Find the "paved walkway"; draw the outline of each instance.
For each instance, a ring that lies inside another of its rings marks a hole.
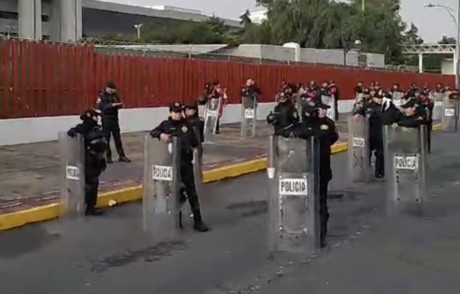
[[[266,249],[267,210],[266,203],[267,195],[266,174],[261,172],[231,180],[205,185],[205,193],[213,195],[212,202],[203,205],[204,218],[214,229],[205,234],[192,233],[190,223],[179,237],[168,240],[157,240],[147,237],[141,230],[141,204],[132,204],[109,210],[105,217],[66,222],[56,221],[28,226],[0,234],[0,293],[17,294],[36,292],[51,294],[116,294],[135,293],[139,294],[162,293],[187,294],[257,294],[299,293],[330,294],[345,293],[368,294],[457,294],[459,288],[460,236],[458,226],[460,219],[460,158],[457,151],[460,139],[457,135],[435,134],[433,153],[429,158],[428,191],[431,197],[424,215],[390,219],[385,216],[385,184],[379,180],[368,184],[350,185],[344,176],[347,169],[347,154],[334,155],[332,160],[333,170],[332,192],[344,193],[344,198],[330,201],[330,249],[316,255],[268,253]]]
[[[57,191],[59,191],[59,150],[57,142],[47,142],[43,143],[28,144],[0,147],[0,161],[2,165],[2,170],[0,174],[0,213],[20,210],[57,201]],[[239,124],[226,125],[222,127],[221,134],[217,138],[215,144],[207,144],[204,149],[204,166],[207,170],[221,166],[256,158],[265,155],[267,138],[272,132],[265,122],[258,122],[258,137],[241,139],[239,133]],[[141,182],[143,169],[143,139],[146,133],[131,133],[123,135],[123,141],[126,153],[134,162],[127,164],[117,162],[109,166],[101,178],[101,191],[106,191],[136,185]],[[346,123],[339,121],[338,126],[341,133],[341,139],[346,141]]]

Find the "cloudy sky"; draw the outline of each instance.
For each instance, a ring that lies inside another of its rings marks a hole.
[[[428,42],[434,42],[440,39],[442,35],[455,36],[455,25],[446,10],[441,8],[426,8],[422,5],[429,3],[430,0],[401,0],[402,4],[402,9],[401,14],[405,21],[415,23],[420,30],[422,37]],[[207,14],[215,14],[220,17],[235,19],[248,8],[252,10],[255,8],[255,0],[160,0],[103,0],[107,1],[127,4],[144,6],[159,5],[167,5],[200,10]],[[433,3],[447,6],[452,8],[453,13],[455,14],[457,0],[431,0]]]

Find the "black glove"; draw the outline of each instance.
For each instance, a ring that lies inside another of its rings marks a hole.
[[[69,137],[73,138],[77,135],[76,134],[75,130],[72,129],[68,131],[67,134]]]

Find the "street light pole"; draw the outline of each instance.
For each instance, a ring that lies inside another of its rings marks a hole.
[[[452,8],[444,5],[436,4],[427,4],[423,6],[430,8],[438,7],[445,9],[449,14],[456,25],[455,51],[453,61],[454,65],[455,85],[455,89],[457,93],[455,101],[455,131],[458,131],[459,111],[460,113],[459,105],[459,101],[460,103],[458,92],[459,88],[460,62],[460,0],[457,0],[456,17]]]
[[[144,24],[135,24],[134,27],[137,31],[137,39],[140,40],[141,38],[141,29],[143,25]]]
[[[456,7],[457,12],[456,25],[457,23],[456,29],[457,27],[456,34],[455,59],[455,88],[457,92],[456,98],[455,109],[455,131],[459,130],[458,129],[459,111],[459,99],[458,95],[459,85],[460,61],[460,0],[458,0],[457,3],[457,9]]]

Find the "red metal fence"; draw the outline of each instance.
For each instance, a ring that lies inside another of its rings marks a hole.
[[[282,80],[296,82],[335,80],[341,90],[342,98],[350,98],[354,96],[353,89],[359,79],[365,83],[378,80],[385,88],[398,81],[402,87],[408,87],[412,82],[433,86],[438,82],[451,85],[454,81],[453,77],[429,74],[422,74],[300,66],[278,65],[269,64],[261,65],[234,62],[194,60],[120,55],[108,55],[95,52],[91,46],[11,40],[0,40],[0,119],[28,117],[69,115],[78,113],[86,107],[94,106],[98,92],[109,79],[118,85],[120,95],[127,108],[155,107],[164,106],[175,100],[185,101],[198,97],[203,91],[204,83],[218,79],[228,89],[229,103],[239,103],[239,90],[248,77],[254,77],[263,91],[262,101],[273,101],[274,94],[278,90]]]

